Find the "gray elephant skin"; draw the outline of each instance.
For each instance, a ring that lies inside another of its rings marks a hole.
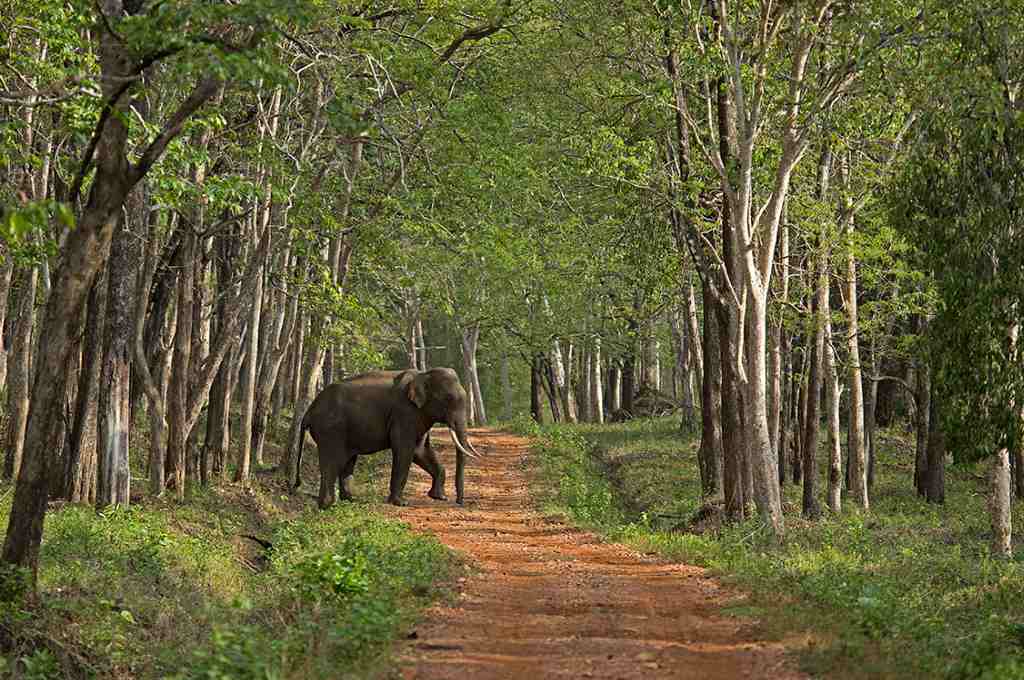
[[[335,485],[343,500],[351,499],[349,484],[358,457],[391,448],[392,462],[388,503],[404,506],[403,495],[411,463],[415,463],[431,475],[432,483],[428,496],[437,500],[444,500],[445,472],[430,444],[430,430],[435,423],[446,423],[456,449],[456,499],[458,504],[464,504],[464,470],[467,457],[480,457],[467,436],[468,398],[456,372],[450,368],[436,368],[426,371],[376,371],[359,374],[328,386],[313,400],[302,421],[294,487],[299,488],[303,441],[307,430],[317,445],[320,471],[319,507],[323,509],[335,503]]]

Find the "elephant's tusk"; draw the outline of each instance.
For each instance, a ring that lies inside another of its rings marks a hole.
[[[458,438],[452,428],[447,428],[449,429],[449,433],[454,444],[458,451],[469,457],[474,458],[480,458],[480,454],[470,451],[460,443]]]

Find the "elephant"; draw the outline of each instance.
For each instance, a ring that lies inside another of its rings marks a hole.
[[[411,463],[415,463],[431,475],[432,483],[428,496],[437,500],[447,500],[444,492],[445,472],[430,444],[430,430],[435,423],[445,423],[456,449],[456,503],[464,505],[464,470],[466,457],[479,458],[479,454],[467,437],[468,397],[454,369],[438,367],[428,370],[374,371],[356,375],[325,387],[310,405],[301,422],[295,482],[295,488],[299,488],[302,447],[307,430],[317,445],[320,471],[319,508],[324,509],[334,503],[336,482],[343,500],[351,499],[348,482],[354,471],[357,457],[391,448],[392,462],[388,502],[397,506],[405,505],[403,494]]]

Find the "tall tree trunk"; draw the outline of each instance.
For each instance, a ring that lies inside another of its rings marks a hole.
[[[852,248],[848,248],[846,274],[846,296],[848,359],[850,366],[849,376],[850,406],[851,419],[849,424],[851,444],[849,453],[850,487],[852,501],[866,511],[870,506],[867,486],[864,426],[863,386],[859,344],[859,331],[857,289],[857,274],[856,259]],[[852,238],[854,231],[854,222],[852,214],[847,206],[847,215],[844,219],[844,226],[847,234]]]
[[[701,406],[701,440],[698,456],[700,466],[703,498],[723,497],[724,490],[723,469],[723,460],[724,452],[722,438],[722,363],[719,348],[720,334],[714,300],[709,285],[705,282],[703,286],[704,319],[702,353],[703,372]]]
[[[531,379],[530,403],[531,415],[536,423],[541,424],[544,422],[542,397],[543,383],[543,360],[541,355],[538,354],[533,357],[530,367]]]
[[[928,447],[930,430],[931,400],[931,384],[930,367],[925,361],[921,361],[917,366],[916,417],[915,427],[916,431],[915,464],[914,484],[919,497],[926,497],[928,488]]]
[[[16,289],[20,299],[9,361],[9,372],[7,386],[7,429],[5,447],[4,476],[12,480],[18,477],[22,463],[29,408],[29,394],[31,385],[34,313],[39,268],[32,267],[22,271],[19,276],[21,283]]]
[[[608,373],[608,404],[609,412],[613,414],[622,408],[622,370],[616,361],[610,361]]]
[[[416,334],[415,334],[418,351],[418,367],[420,371],[425,371],[429,369],[428,358],[428,352],[424,334],[423,323],[422,316],[418,316],[416,323]]]
[[[989,473],[989,494],[988,501],[992,530],[991,554],[998,559],[1010,559],[1012,555],[1012,527],[1009,452],[1006,448],[999,450],[991,459]]]
[[[945,455],[946,451],[945,438],[940,419],[938,416],[941,404],[936,387],[933,383],[929,403],[929,430],[927,454],[926,482],[925,497],[928,502],[936,504],[943,504],[945,499]]]
[[[680,401],[682,413],[680,427],[682,431],[691,432],[696,422],[695,400],[690,359],[690,351],[688,346],[684,315],[684,311],[679,308],[670,313],[670,326],[673,342],[675,359],[674,372],[676,377],[673,382],[673,386],[676,398]]]
[[[554,422],[564,422],[562,416],[559,396],[554,375],[554,370],[549,359],[545,356],[544,361],[543,385],[548,399],[552,420]]]
[[[656,337],[656,318],[650,318],[644,324],[644,330],[641,340],[642,380],[642,388],[660,390],[660,362],[659,358],[660,350],[659,343]]]
[[[241,349],[239,339],[232,339],[232,346],[226,359],[220,367],[211,390],[203,455],[214,473],[225,479],[228,471],[227,459],[230,447],[230,409],[234,384],[234,377]],[[236,227],[216,235],[214,240],[217,253],[215,268],[218,285],[223,289],[230,287],[241,239]],[[218,295],[214,311],[217,333],[227,325],[227,295]],[[295,399],[293,394],[289,400],[293,404]]]
[[[144,228],[148,207],[144,185],[138,187],[129,198],[129,222],[116,232],[113,238],[108,268],[106,325],[104,331],[105,349],[100,380],[100,405],[99,432],[101,445],[99,458],[96,502],[98,507],[113,505],[128,506],[130,499],[131,473],[130,469],[131,387],[132,333],[135,325],[132,317],[136,294],[136,277],[138,262],[136,241],[145,235]]]
[[[829,473],[828,478],[828,506],[831,512],[838,514],[841,510],[842,480],[843,475],[841,451],[840,406],[840,386],[830,318],[830,310],[826,310],[825,318],[824,377],[826,384],[826,413],[828,424]],[[824,299],[828,304],[828,295]]]
[[[802,484],[803,443],[807,417],[807,387],[804,378],[807,374],[807,369],[810,359],[808,350],[804,346],[799,371],[794,371],[793,388],[796,394],[795,403],[796,411],[793,415],[794,432],[792,441],[793,449],[790,459],[792,480],[794,484]]]
[[[556,339],[551,354],[550,362],[553,373],[554,383],[560,402],[561,410],[565,418],[565,422],[574,423],[578,421],[570,382],[571,378],[567,368],[571,363],[564,358],[561,343]],[[570,343],[566,353],[571,359],[572,347]]]
[[[478,324],[475,323],[462,329],[461,338],[464,366],[468,382],[467,391],[471,392],[474,409],[474,424],[482,425],[487,423],[486,409],[483,402],[477,365],[477,349],[480,330]]]
[[[869,491],[874,486],[876,455],[876,434],[877,426],[876,415],[879,387],[879,363],[874,339],[871,341],[871,376],[865,401],[865,435],[868,460],[867,481]]]
[[[249,313],[245,366],[242,374],[240,395],[242,414],[240,426],[241,443],[238,459],[238,466],[235,473],[235,481],[245,484],[249,482],[251,471],[253,444],[253,425],[255,414],[255,400],[260,361],[259,350],[259,339],[262,316],[263,296],[263,275],[258,273],[256,280],[256,287]]]
[[[192,301],[194,268],[188,265],[194,256],[196,237],[191,224],[185,223],[180,226],[183,230],[180,264],[176,301],[176,328],[174,336],[168,399],[168,433],[167,456],[165,467],[167,483],[175,490],[177,500],[183,501],[185,496],[188,433],[187,428],[187,417],[189,398],[189,383],[191,374],[192,322]]]
[[[502,413],[502,419],[509,422],[513,416],[513,393],[510,372],[510,357],[507,350],[502,353],[500,368],[500,376],[502,392],[502,402],[503,406]]]
[[[7,336],[4,332],[6,326],[9,307],[10,293],[14,269],[13,260],[6,248],[0,245],[0,386],[6,386],[7,380],[8,353],[9,349]]]
[[[103,276],[97,276],[87,301],[82,347],[81,368],[78,373],[78,387],[76,393],[74,416],[63,457],[65,470],[55,470],[51,485],[51,497],[63,498],[76,503],[90,501],[90,497],[95,497],[97,465],[97,445],[104,440],[97,429],[97,415],[102,394],[99,382],[101,362],[104,352],[104,322],[107,305],[106,281]]]
[[[828,295],[824,273],[821,268],[824,266],[819,257],[818,268],[814,277],[817,281],[812,304],[812,317],[814,326],[811,330],[810,356],[807,389],[807,406],[806,425],[804,430],[802,471],[803,481],[802,511],[805,518],[812,519],[817,518],[821,511],[816,488],[818,479],[817,462],[820,423],[819,408],[821,401],[822,373],[825,333],[825,324],[824,313],[828,302],[822,299]]]
[[[769,364],[769,400],[769,430],[777,448],[779,461],[780,483],[784,482],[784,447],[781,443],[783,439],[780,433],[783,416],[783,405],[784,399],[783,388],[784,338],[783,318],[780,312],[778,321],[773,325],[771,330]],[[778,302],[784,307],[789,297],[789,226],[784,222],[780,232],[778,270],[775,287]]]
[[[602,381],[602,377],[601,342],[599,337],[594,340],[594,347],[592,351],[590,360],[591,364],[590,395],[592,422],[604,424],[604,411]]]

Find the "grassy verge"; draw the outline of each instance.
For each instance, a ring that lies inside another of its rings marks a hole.
[[[850,511],[812,523],[800,519],[798,489],[786,486],[787,534],[783,545],[772,543],[756,520],[699,536],[682,530],[700,505],[695,438],[680,437],[672,418],[606,426],[556,426],[540,429],[524,425],[519,430],[535,437],[544,506],[610,538],[671,559],[700,564],[751,594],[743,613],[761,620],[769,631],[810,631],[812,642],[801,660],[806,670],[820,677],[859,678],[877,677],[1024,678],[1024,551],[1018,546],[1017,561],[993,562],[987,554],[988,527],[983,484],[978,470],[957,468],[949,472],[946,505],[935,508],[919,500],[911,489],[912,452],[897,433],[883,434],[871,514]],[[1024,518],[1024,504],[1016,503],[1014,521],[1019,533]]]
[[[393,640],[402,635],[457,567],[448,551],[433,538],[415,535],[402,523],[384,517],[369,503],[341,504],[326,512],[317,511],[313,499],[288,494],[278,478],[260,474],[250,490],[229,484],[196,491],[184,504],[149,499],[127,510],[96,511],[88,507],[66,506],[48,513],[40,570],[41,603],[28,610],[10,608],[0,612],[0,627],[12,651],[0,660],[0,677],[45,679],[91,677],[99,678],[256,679],[378,677],[386,671]],[[377,463],[368,461],[358,473],[364,482],[375,476]],[[378,480],[364,485],[361,497],[377,496]],[[6,526],[9,493],[0,516]]]

